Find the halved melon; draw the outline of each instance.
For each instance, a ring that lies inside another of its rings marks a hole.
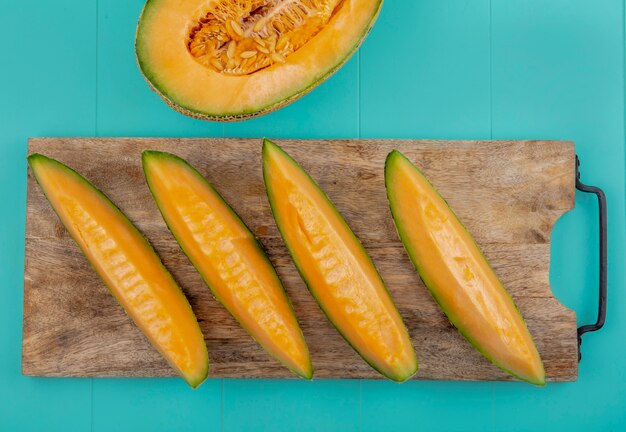
[[[183,250],[217,298],[255,340],[284,365],[300,376],[310,379],[313,373],[308,349],[292,308],[275,270],[260,244],[239,217],[212,186],[187,162],[172,154],[154,151],[143,151],[142,160],[147,182],[166,223]]]
[[[207,349],[197,320],[184,294],[164,266],[149,243],[123,213],[101,192],[75,171],[55,160],[39,154],[29,155],[28,160],[35,177],[56,213],[98,274],[127,313],[152,344],[178,373],[194,388],[201,384],[207,377],[209,365]]]
[[[141,71],[151,87],[172,107],[183,114],[200,119],[222,121],[241,120],[271,112],[293,101],[311,90],[340,68],[358,48],[375,22],[383,0],[148,0],[139,20],[135,45],[137,59]]]
[[[542,361],[524,321],[516,306],[470,234],[447,204],[425,177],[403,154],[393,150],[387,157],[385,168],[385,178],[388,198],[391,210],[398,232],[411,260],[426,286],[451,322],[470,343],[489,360],[508,373],[532,384],[545,385],[545,373]]]
[[[418,365],[414,349],[403,321],[389,293],[372,261],[357,238],[325,194],[301,167],[279,147],[268,140],[263,141],[263,171],[266,188],[272,211],[278,227],[296,266],[312,294],[328,318],[350,345],[375,369],[390,379],[401,382],[407,380],[417,371]]]

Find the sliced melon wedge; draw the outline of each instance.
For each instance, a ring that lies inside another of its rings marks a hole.
[[[533,384],[545,385],[545,373],[543,364],[532,338],[519,311],[472,237],[446,203],[422,173],[401,152],[393,151],[387,157],[385,168],[386,189],[391,210],[398,232],[411,260],[425,284],[450,321],[477,350],[497,366],[514,376]]]
[[[296,266],[312,294],[328,318],[349,344],[375,369],[390,379],[400,382],[407,380],[417,371],[418,365],[414,349],[403,321],[388,291],[369,256],[335,207],[306,172],[282,149],[268,140],[263,141],[263,172],[268,197],[276,223]]]
[[[381,0],[148,0],[138,22],[135,47],[139,68],[149,84],[171,107],[188,116],[210,120],[242,120],[274,111],[307,93],[339,69],[357,49],[374,24],[382,4]]]
[[[131,222],[105,195],[72,169],[55,160],[39,154],[33,154],[28,157],[29,164],[37,180],[53,208],[71,235],[108,288],[137,326],[174,369],[194,388],[200,385],[207,377],[209,365],[207,349],[197,320],[185,296],[148,242]]]
[[[257,240],[238,216],[219,194],[194,168],[181,158],[168,153],[152,151],[143,151],[142,161],[147,182],[166,223],[183,250],[217,298],[253,338],[273,356],[297,375],[308,379],[312,378],[313,372],[308,349],[292,308],[274,268]]]

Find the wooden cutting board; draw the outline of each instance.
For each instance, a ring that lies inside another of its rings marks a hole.
[[[460,380],[509,380],[508,376],[487,361],[453,328],[424,287],[408,259],[396,233],[387,204],[382,168],[387,153],[396,147],[420,166],[477,240],[524,316],[544,361],[548,378],[553,381],[572,381],[577,379],[576,316],[553,297],[549,284],[550,235],[556,219],[575,206],[575,150],[572,142],[541,141],[277,140],[318,181],[370,253],[397,304],[411,334],[421,367],[415,379]],[[105,192],[130,218],[150,240],[187,295],[203,330],[212,363],[210,377],[287,378],[294,377],[262,350],[216,302],[167,229],[145,185],[140,160],[142,149],[170,150],[188,160],[215,185],[264,244],[290,296],[312,354],[316,378],[380,378],[339,336],[322,314],[297,273],[280,238],[269,209],[262,180],[259,139],[145,139],[47,138],[29,140],[29,152],[41,152],[72,166]],[[132,323],[107,290],[57,218],[29,172],[28,188],[23,338],[23,374],[37,376],[173,376],[173,372]]]

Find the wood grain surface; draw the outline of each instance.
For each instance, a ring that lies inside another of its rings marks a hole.
[[[427,292],[409,261],[395,231],[385,195],[383,169],[385,157],[391,149],[398,148],[423,170],[474,236],[519,307],[539,348],[550,381],[572,381],[577,379],[576,315],[553,298],[549,284],[550,235],[554,222],[575,205],[574,146],[571,142],[541,141],[318,140],[312,141],[277,140],[314,178],[338,208],[371,255],[400,310],[414,342],[420,365],[416,379],[457,380],[507,380],[511,379],[481,356],[451,325]],[[38,138],[29,140],[29,153],[41,152],[72,166],[108,195],[146,235],[187,295],[202,327],[211,360],[210,377],[291,378],[291,373],[266,354],[237,324],[212,295],[169,233],[148,191],[141,168],[140,155],[143,149],[167,150],[185,158],[214,184],[266,247],[291,299],[311,352],[316,378],[381,378],[351,349],[326,320],[294,268],[272,218],[263,185],[260,159],[261,139]],[[114,300],[59,221],[29,171],[28,187],[22,369],[25,375],[89,377],[171,376],[175,375]]]

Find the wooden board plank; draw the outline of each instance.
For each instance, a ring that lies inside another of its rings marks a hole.
[[[575,205],[574,147],[571,142],[548,141],[282,140],[277,142],[290,152],[325,190],[370,253],[402,313],[418,353],[420,370],[415,379],[477,380],[509,380],[507,376],[477,353],[453,328],[431,298],[412,267],[395,232],[385,196],[383,173],[384,158],[392,148],[400,149],[424,171],[473,234],[518,305],[534,337],[545,364],[548,378],[553,381],[571,381],[577,378],[576,316],[553,297],[548,282],[551,229],[556,220]],[[139,158],[143,149],[171,151],[190,161],[215,185],[265,245],[293,303],[312,355],[316,378],[380,378],[349,347],[326,320],[299,277],[278,234],[269,209],[262,180],[259,139],[42,138],[29,140],[29,151],[45,153],[75,168],[100,188],[133,220],[154,246],[185,291],[199,319],[211,357],[211,377],[288,378],[293,376],[263,351],[215,301],[166,228],[146,187]],[[37,376],[173,376],[173,372],[130,321],[101,282],[57,218],[29,172],[27,214],[22,373]]]

